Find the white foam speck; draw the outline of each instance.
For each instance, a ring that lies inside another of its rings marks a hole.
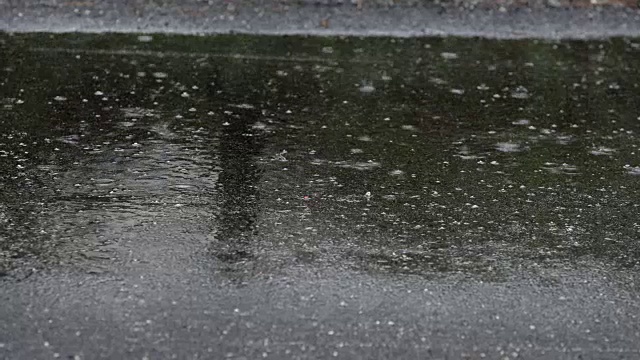
[[[513,125],[529,125],[530,123],[531,122],[527,119],[519,119],[517,120],[512,122]]]
[[[153,39],[153,37],[149,35],[141,35],[136,39],[141,42],[151,42]]]
[[[231,106],[242,109],[254,109],[255,107],[253,105],[245,103],[241,103],[243,104],[231,104]]]
[[[628,174],[636,176],[640,176],[640,166],[630,167],[632,166],[626,165],[625,164],[625,168],[627,169]]]
[[[498,151],[505,152],[516,152],[521,151],[521,149],[520,144],[511,142],[500,142],[495,145],[495,147]]]
[[[168,76],[168,74],[163,72],[155,72],[151,75],[153,75],[153,77],[160,79],[167,78]]]
[[[369,84],[362,84],[364,85],[360,86],[359,91],[362,93],[371,93],[375,91],[375,87],[373,85]]]
[[[613,149],[605,147],[597,147],[599,148],[595,148],[589,152],[593,155],[600,156],[610,156],[617,151],[614,149]]]
[[[447,60],[451,60],[456,59],[459,57],[456,53],[448,52],[443,52],[440,54],[443,59]]]

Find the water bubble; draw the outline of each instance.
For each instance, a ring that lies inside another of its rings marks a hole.
[[[521,99],[525,99],[529,98],[530,95],[529,94],[528,89],[522,86],[519,86],[511,92],[511,96],[512,98]]]

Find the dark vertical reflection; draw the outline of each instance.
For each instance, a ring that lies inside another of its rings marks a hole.
[[[252,131],[252,126],[257,120],[257,110],[249,109],[234,109],[233,113],[228,115],[222,128],[220,137],[219,162],[222,169],[218,183],[218,193],[220,197],[220,209],[217,227],[214,235],[213,254],[220,260],[228,264],[244,262],[252,258],[251,245],[251,239],[255,239],[256,221],[258,210],[258,192],[257,188],[260,177],[260,172],[257,161],[263,147],[263,139]]]

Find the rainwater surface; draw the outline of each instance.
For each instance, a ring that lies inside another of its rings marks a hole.
[[[506,284],[523,281],[551,288],[570,279],[603,272],[616,279],[634,300],[638,293],[637,269],[640,262],[640,41],[620,39],[599,42],[505,41],[447,38],[410,39],[219,36],[0,34],[0,272],[8,282],[59,272],[104,279],[154,278],[159,283],[197,278],[234,288],[273,281],[307,282],[313,288],[327,279],[362,277],[404,284]],[[339,304],[349,304],[347,292],[339,291]],[[624,332],[638,335],[637,321]],[[620,346],[630,351],[634,340]]]

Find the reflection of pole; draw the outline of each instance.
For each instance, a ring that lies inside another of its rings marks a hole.
[[[219,220],[215,237],[217,241],[212,250],[216,257],[225,262],[234,263],[251,258],[250,243],[254,231],[258,207],[258,197],[257,186],[260,176],[256,161],[263,145],[259,138],[252,133],[251,126],[256,120],[254,110],[240,110],[243,112],[237,117],[230,117],[223,127],[220,140],[219,159],[222,170],[218,179],[218,192],[221,204],[220,209]]]

